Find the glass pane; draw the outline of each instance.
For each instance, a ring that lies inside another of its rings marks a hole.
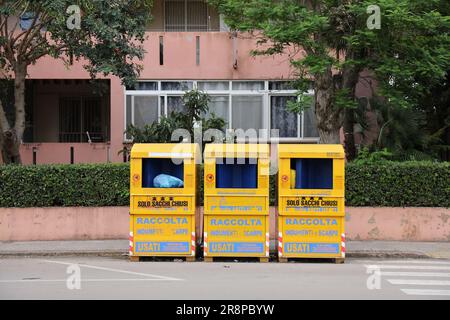
[[[304,120],[304,137],[319,137],[318,131],[317,130],[316,119],[314,109],[314,105],[309,108],[305,109],[303,114]]]
[[[229,82],[225,81],[202,81],[197,83],[198,85],[198,89],[201,90],[206,90],[210,91],[217,90],[229,90]]]
[[[232,84],[232,89],[235,90],[263,90],[264,88],[264,82],[262,81],[233,81]]]
[[[134,88],[134,90],[150,90],[154,91],[158,90],[158,83],[153,81],[143,81],[141,82],[137,82]]]
[[[210,118],[212,113],[214,113],[216,117],[221,118],[223,118],[228,124],[229,122],[229,97],[227,96],[210,96],[210,101],[208,105],[209,106],[209,110],[208,114],[205,118]]]
[[[294,113],[287,110],[287,101],[295,101],[296,98],[292,96],[271,96],[271,129],[279,129],[279,137],[298,137],[297,133],[298,123],[298,115]]]
[[[242,129],[246,130],[251,128],[256,130],[259,134],[258,130],[263,128],[263,110],[262,106],[263,102],[262,96],[232,96],[232,127],[235,129]]]
[[[183,91],[192,90],[193,86],[193,82],[191,81],[166,81],[161,83],[161,89],[164,91]]]
[[[294,85],[293,87],[294,83],[291,81],[269,81],[269,90],[295,90]]]
[[[136,126],[141,127],[147,124],[151,124],[156,121],[158,121],[158,96],[134,96],[134,122]]]
[[[127,85],[126,90],[140,90],[138,91],[146,90],[150,90],[154,91],[158,90],[158,83],[153,81],[139,81],[141,82],[136,82],[134,86],[128,86]]]
[[[167,115],[170,116],[171,112],[175,111],[178,112],[183,112],[184,108],[184,107],[181,96],[168,96],[167,99]]]

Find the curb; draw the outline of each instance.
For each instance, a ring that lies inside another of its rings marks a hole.
[[[24,252],[0,252],[0,258],[11,257],[37,257],[60,256],[80,256],[103,257],[121,257],[128,258],[128,253],[125,249],[124,251],[107,251],[103,252],[95,251],[64,251],[52,252],[46,251]],[[406,259],[437,259],[430,255],[420,252],[383,251],[354,251],[352,252],[347,252],[346,258],[370,258],[393,259],[403,258]]]

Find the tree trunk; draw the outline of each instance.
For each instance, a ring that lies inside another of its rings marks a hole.
[[[340,136],[339,132],[342,125],[342,110],[338,110],[333,104],[334,92],[334,87],[333,78],[331,70],[328,71],[320,75],[316,75],[314,84],[315,94],[315,113],[317,122],[317,126],[320,138],[320,143],[325,144],[340,144]]]
[[[347,107],[344,111],[343,129],[344,133],[344,148],[346,153],[346,157],[348,161],[354,160],[357,154],[356,150],[354,132],[355,116],[353,107]],[[359,77],[359,69],[353,66],[348,66],[350,67],[345,67],[342,73],[342,89],[346,89],[348,92],[348,97],[351,101],[355,99],[355,91],[356,87]]]
[[[12,163],[21,164],[20,147],[25,129],[25,81],[27,73],[27,64],[19,61],[15,65],[14,71],[15,75],[14,84],[14,93],[15,123],[11,128],[3,129],[2,145],[3,161],[6,163]]]
[[[344,147],[346,155],[346,160],[351,161],[356,158],[356,150],[354,132],[354,127],[355,121],[354,110],[351,108],[346,108],[344,111],[343,132],[344,130]]]

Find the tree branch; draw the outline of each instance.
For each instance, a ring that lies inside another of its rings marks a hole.
[[[36,27],[36,23],[39,18],[41,8],[39,5],[39,8],[34,12],[35,16],[34,17],[31,25],[28,29],[23,38],[19,47],[19,49],[17,52],[18,56],[22,54],[22,50],[28,46],[29,42],[33,39],[36,34],[37,29],[39,33],[40,31],[40,25],[42,25],[42,22],[38,23]],[[30,34],[32,34],[31,38]]]

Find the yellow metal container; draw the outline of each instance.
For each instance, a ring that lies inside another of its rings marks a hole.
[[[195,231],[196,189],[197,174],[196,167],[199,151],[198,144],[134,144],[131,152],[130,171],[130,244],[129,253],[130,257],[151,256],[178,256],[194,258],[196,235]],[[167,174],[178,177],[185,184],[180,188],[155,188],[152,180],[159,174]]]
[[[345,200],[344,196],[345,188],[345,155],[342,145],[283,144],[278,146],[278,161],[279,167],[278,180],[278,255],[280,260],[291,258],[332,258],[341,259],[345,258]]]
[[[207,144],[205,150],[204,179],[204,255],[206,260],[215,257],[258,257],[263,260],[269,258],[269,146],[264,144]]]

